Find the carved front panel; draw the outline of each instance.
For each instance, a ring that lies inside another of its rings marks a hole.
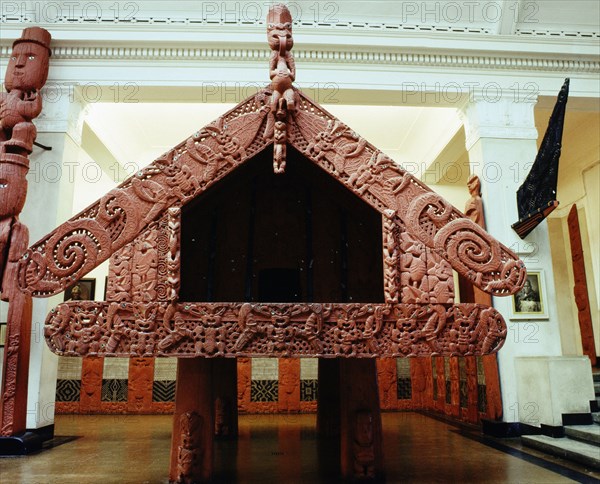
[[[80,301],[60,304],[47,318],[45,334],[49,347],[57,354],[66,355],[215,357],[257,356],[368,357],[382,356],[478,355],[496,352],[501,346],[506,334],[506,327],[502,317],[495,309],[473,304],[442,305],[396,304],[294,304],[206,303],[103,303]]]
[[[410,235],[392,210],[386,210],[383,217],[384,263],[384,286],[387,303],[450,304],[454,302],[454,285],[452,268],[449,263],[421,242]]]
[[[179,292],[179,260],[180,212],[179,208],[171,208],[161,219],[151,225],[141,235],[111,256],[109,270],[107,293],[107,300],[112,302],[131,301],[142,302],[176,300]]]

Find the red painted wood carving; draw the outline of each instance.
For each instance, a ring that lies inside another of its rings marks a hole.
[[[267,21],[267,32],[268,44],[272,51],[269,64],[269,73],[271,81],[271,90],[270,111],[264,137],[273,139],[274,149],[273,167],[275,173],[280,174],[285,172],[288,135],[288,125],[295,111],[296,99],[296,94],[292,84],[295,80],[296,72],[295,63],[291,50],[293,46],[292,27],[292,18],[288,9],[283,5],[275,5],[269,9]]]
[[[492,353],[499,349],[506,334],[506,326],[501,316],[495,309],[474,304],[396,304],[295,304],[207,303],[110,303],[87,301],[61,303],[47,318],[45,336],[51,350],[60,355],[73,356],[91,355],[112,356],[173,356],[180,357],[291,356],[351,357],[453,355],[478,355]]]
[[[2,399],[0,403],[0,436],[15,435],[25,430],[27,401],[27,393],[31,323],[31,296],[20,292],[15,282],[18,264],[29,243],[27,227],[19,221],[18,217],[25,204],[27,192],[26,176],[29,169],[29,155],[32,151],[37,132],[32,120],[39,115],[42,109],[42,97],[40,91],[47,79],[49,63],[51,35],[45,30],[37,27],[23,29],[22,36],[13,43],[13,50],[6,69],[5,80],[6,93],[0,93],[0,293],[2,299],[9,302],[6,343],[2,379]]]
[[[518,292],[527,276],[522,262],[507,248],[348,127],[293,87],[297,71],[292,53],[292,17],[284,5],[271,6],[267,22],[267,39],[272,52],[269,64],[270,85],[179,144],[28,249],[16,221],[27,165],[17,161],[31,149],[32,119],[10,93],[2,98],[3,106],[21,116],[3,134],[11,148],[3,149],[1,168],[15,184],[10,212],[0,214],[0,242],[6,244],[7,234],[17,234],[16,252],[9,252],[11,281],[18,281],[25,313],[30,296],[47,297],[59,293],[110,257],[107,302],[73,301],[61,304],[48,315],[44,333],[50,349],[59,355],[92,357],[83,365],[81,407],[100,408],[99,386],[102,379],[102,356],[131,357],[130,410],[143,413],[151,407],[152,357],[171,356],[189,359],[179,361],[170,479],[188,483],[212,476],[213,435],[229,426],[224,398],[233,399],[235,384],[225,390],[214,383],[227,364],[215,358],[278,357],[320,357],[325,369],[325,358],[339,358],[330,369],[338,368],[340,392],[332,397],[321,426],[341,429],[342,474],[346,477],[371,478],[382,474],[381,424],[376,379],[375,357],[455,356],[492,354],[501,347],[508,331],[498,311],[482,304],[454,304],[453,269],[486,292],[503,297]],[[274,172],[284,176],[289,145],[381,214],[383,231],[384,303],[297,303],[187,302],[180,299],[181,269],[181,208],[247,161],[272,145]],[[284,360],[279,391],[282,398],[272,409],[299,411],[299,361]],[[242,401],[247,403],[250,371],[246,360],[237,386]],[[33,109],[40,102],[33,91],[21,88],[29,93],[20,99]],[[47,54],[47,45],[36,34],[28,39]],[[434,382],[429,380],[415,390],[420,400]],[[424,362],[413,367],[425,376]],[[387,383],[388,399],[396,384]],[[8,358],[15,343],[9,339]],[[389,367],[389,381],[396,371]]]
[[[592,366],[596,365],[596,361],[597,357],[592,323],[592,319],[589,300],[582,242],[578,214],[576,205],[574,204],[571,209],[568,216],[568,224],[572,258],[574,279],[574,286],[573,290],[576,304],[578,311],[578,318],[583,349],[583,353],[589,357]]]

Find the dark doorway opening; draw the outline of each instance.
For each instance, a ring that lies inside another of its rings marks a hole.
[[[182,209],[181,300],[204,302],[226,301],[273,302],[384,302],[381,219],[379,213],[297,151],[289,147],[286,174],[274,175],[272,167],[272,148],[261,152]]]
[[[259,301],[265,301],[279,303],[302,301],[301,293],[300,274],[299,269],[278,268],[262,269],[259,274]]]

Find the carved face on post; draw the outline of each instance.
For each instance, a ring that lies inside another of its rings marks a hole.
[[[290,12],[284,5],[279,4],[273,6],[269,11],[267,22],[267,36],[269,45],[271,50],[280,52],[285,51],[291,51],[293,46],[292,29],[292,18]],[[282,39],[285,39],[285,44],[280,43]]]
[[[43,29],[37,27],[33,27],[24,30],[21,38],[16,40],[13,45],[13,50],[7,66],[5,77],[5,86],[8,91],[15,89],[26,91],[40,90],[46,82],[48,74],[50,52],[49,48],[50,40],[50,34]]]
[[[11,163],[0,163],[0,219],[16,216],[20,213],[24,205],[27,193],[27,183],[26,176],[28,169],[23,165]]]

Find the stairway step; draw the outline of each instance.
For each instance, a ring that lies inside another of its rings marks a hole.
[[[593,422],[600,425],[600,412],[592,412],[592,418]]]
[[[589,467],[600,470],[600,450],[597,446],[564,437],[562,438],[554,438],[541,435],[534,435],[530,436],[521,436],[523,444],[553,455],[582,464]]]
[[[565,433],[567,437],[583,442],[600,447],[600,425],[574,425],[572,426],[565,426]]]

